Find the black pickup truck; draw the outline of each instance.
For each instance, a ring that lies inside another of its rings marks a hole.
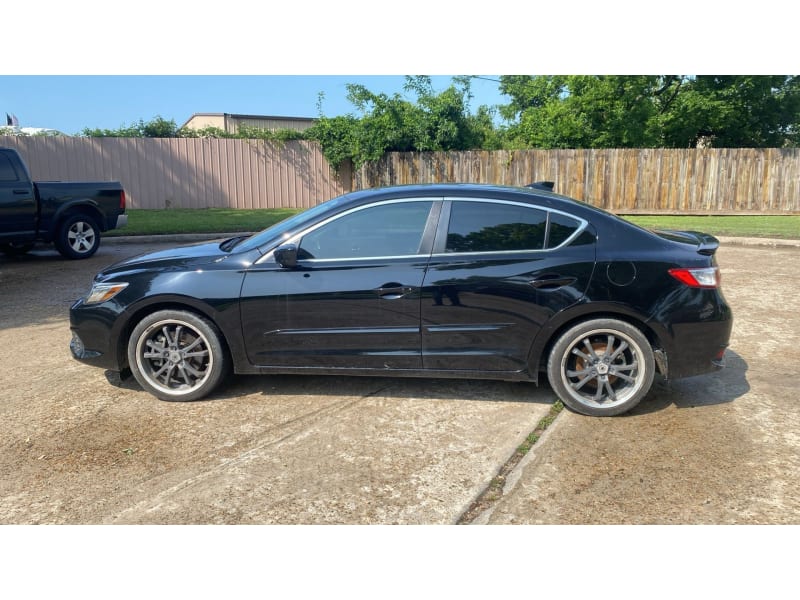
[[[32,181],[27,168],[19,153],[14,149],[0,147],[0,250],[8,254],[21,254],[31,249],[37,241],[53,242],[56,248],[63,256],[73,259],[86,258],[94,254],[99,246],[101,232],[124,226],[127,222],[125,192],[119,182],[36,182]]]

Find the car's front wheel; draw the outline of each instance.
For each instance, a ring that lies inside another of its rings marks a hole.
[[[190,401],[200,399],[211,393],[224,378],[228,371],[230,361],[221,335],[215,325],[205,318],[190,312],[177,310],[162,310],[147,316],[134,328],[128,343],[128,361],[134,376],[142,387],[160,399],[168,401]]]
[[[645,335],[636,327],[626,322],[614,319],[594,319],[577,324],[561,335],[552,348],[547,365],[548,378],[552,387],[561,400],[574,411],[591,416],[613,416],[629,411],[643,399],[651,387],[655,371],[655,364],[653,350]]]

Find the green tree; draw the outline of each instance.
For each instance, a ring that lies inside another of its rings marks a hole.
[[[718,147],[760,147],[797,145],[800,126],[800,83],[797,76],[635,76],[502,76],[500,90],[511,98],[511,103],[500,107],[501,115],[511,123],[508,129],[509,144],[515,147],[568,148],[659,147],[694,147],[699,144]]]
[[[268,130],[256,127],[241,125],[236,133],[230,133],[220,128],[211,126],[202,129],[178,128],[174,120],[166,120],[159,115],[147,122],[140,119],[137,123],[112,130],[108,129],[97,129],[85,128],[80,135],[87,137],[181,138],[219,138],[260,139],[281,142],[296,139],[306,139],[305,132],[289,129]]]
[[[519,146],[551,148],[612,147],[631,147],[656,145],[658,141],[657,121],[658,107],[654,99],[657,90],[663,86],[663,78],[656,76],[558,76],[544,77],[522,76],[503,76],[501,80],[501,91],[512,98],[511,103],[501,108],[501,113],[507,119],[519,119],[509,129],[509,138]]]
[[[716,147],[778,147],[798,145],[800,128],[800,76],[698,76],[686,82],[669,107],[661,116],[659,120],[665,147],[694,147],[700,144]]]
[[[310,138],[319,141],[328,160],[337,165],[348,158],[358,167],[368,161],[378,160],[388,151],[438,151],[480,149],[486,143],[499,147],[500,142],[494,132],[491,109],[481,106],[475,114],[470,114],[469,105],[471,98],[469,77],[456,77],[448,88],[438,94],[434,91],[429,76],[406,77],[404,90],[417,96],[414,103],[399,95],[375,94],[362,85],[349,84],[347,100],[357,109],[357,114],[327,118],[322,114],[320,97],[320,119],[307,133]]]
[[[167,120],[160,116],[157,116],[147,122],[140,119],[138,122],[128,126],[123,126],[115,130],[105,129],[97,129],[85,128],[81,133],[82,136],[89,137],[133,137],[140,138],[144,137],[163,138],[179,137],[179,129],[174,120]]]

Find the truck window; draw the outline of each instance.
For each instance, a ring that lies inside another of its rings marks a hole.
[[[19,178],[8,156],[4,153],[0,153],[0,182],[10,182],[19,181]]]

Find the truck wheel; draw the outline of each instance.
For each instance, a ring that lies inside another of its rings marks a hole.
[[[72,259],[81,259],[91,257],[97,250],[100,243],[100,231],[96,223],[91,217],[81,214],[75,214],[66,218],[60,225],[55,241],[56,248],[64,257]]]

